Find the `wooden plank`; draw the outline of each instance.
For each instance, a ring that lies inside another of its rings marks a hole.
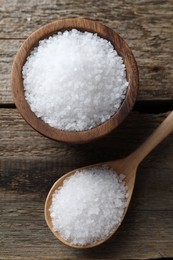
[[[1,38],[0,43],[0,68],[1,72],[0,77],[0,104],[5,104],[14,103],[12,98],[12,94],[10,81],[11,69],[13,58],[17,50],[20,46],[22,44],[23,40],[2,40]]]
[[[115,29],[116,28],[130,39],[140,38],[145,36],[154,36],[155,38],[148,39],[154,44],[159,42],[159,39],[162,39],[162,35],[158,35],[158,31],[164,34],[163,35],[169,31],[171,32],[172,12],[172,0],[163,1],[159,0],[157,3],[153,0],[149,0],[144,2],[134,1],[130,5],[128,1],[126,3],[122,1],[90,1],[82,0],[78,2],[71,0],[65,0],[57,2],[54,0],[24,1],[18,0],[14,1],[6,0],[7,1],[1,0],[1,13],[0,38],[24,38],[39,26],[48,22],[66,17],[78,17],[76,16],[89,17],[104,22]],[[152,34],[150,35],[150,29],[154,30]],[[130,31],[125,31],[127,26]],[[140,45],[135,39],[138,46]],[[20,10],[20,16],[18,15]],[[156,37],[160,36],[160,38]]]
[[[118,129],[108,136],[93,143],[77,145],[70,145],[57,142],[48,139],[35,132],[31,127],[27,125],[18,113],[16,109],[0,109],[0,136],[1,140],[0,145],[0,172],[1,176],[0,185],[0,224],[1,228],[0,239],[0,259],[95,259],[146,259],[166,257],[173,257],[173,220],[173,173],[173,150],[172,146],[173,138],[172,134],[150,154],[139,167],[133,199],[124,222],[115,236],[106,243],[97,248],[86,250],[74,250],[63,245],[56,240],[46,226],[43,213],[44,207],[44,202],[49,189],[57,178],[66,172],[77,167],[101,161],[109,160],[127,155],[141,143],[156,127],[166,116],[166,114],[155,115],[142,114],[135,112],[131,113],[127,119]]]
[[[13,102],[11,93],[10,82],[10,71],[13,57],[23,40],[28,37],[31,32],[43,25],[54,20],[66,17],[89,17],[101,22],[117,31],[127,42],[132,49],[136,58],[139,67],[140,77],[140,87],[138,100],[163,99],[169,99],[173,98],[173,89],[172,85],[173,79],[172,67],[173,59],[173,51],[172,47],[173,33],[172,27],[173,25],[173,9],[171,0],[155,2],[154,0],[145,2],[133,1],[133,4],[125,3],[122,1],[114,1],[110,0],[106,1],[77,1],[65,0],[57,2],[53,0],[27,1],[5,1],[1,0],[0,11],[1,18],[0,29],[0,47],[1,51],[0,60],[0,67],[2,72],[0,75],[0,104],[8,104]]]
[[[66,162],[68,161],[69,165],[79,166],[84,163],[88,164],[92,163],[96,158],[96,162],[117,158],[124,156],[134,149],[158,126],[161,121],[165,118],[166,114],[144,114],[136,112],[131,112],[130,114],[122,124],[109,135],[97,141],[79,145],[73,144],[67,144],[54,141],[42,136],[30,127],[21,116],[16,109],[4,109],[0,108],[0,118],[1,126],[0,130],[1,144],[1,148],[0,152],[1,158],[13,160],[20,159],[41,159],[50,156],[50,160],[56,160],[58,159],[61,166],[66,166]],[[165,141],[168,146],[170,144]],[[105,153],[101,153],[103,149]],[[168,138],[171,139],[172,135]]]
[[[128,259],[147,259],[173,256],[173,251],[172,247],[173,239],[173,225],[172,227],[173,210],[156,210],[155,208],[151,210],[140,210],[138,204],[142,205],[137,192],[133,198],[132,204],[122,225],[115,235],[106,243],[96,248],[87,250],[75,250],[67,247],[57,241],[48,229],[44,220],[43,210],[44,208],[44,199],[40,199],[38,194],[33,194],[27,193],[21,194],[9,191],[3,192],[2,189],[0,193],[1,197],[0,203],[1,209],[1,216],[0,221],[1,227],[0,244],[1,248],[0,255],[0,259],[44,259]],[[156,178],[156,182],[162,191],[162,179],[160,180]],[[140,186],[140,180],[145,182],[146,178],[141,179],[139,177],[136,186]],[[161,191],[160,196],[167,196],[168,192]],[[139,193],[146,192],[146,190],[142,185]],[[161,200],[160,205],[164,204]],[[153,202],[153,207],[154,205],[155,199]],[[152,178],[152,172],[150,176]]]

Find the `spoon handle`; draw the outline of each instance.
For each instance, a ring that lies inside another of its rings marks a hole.
[[[140,163],[156,146],[170,134],[173,130],[173,110],[166,118],[156,129],[146,140],[143,144],[138,147],[134,152],[130,154],[127,158],[131,160],[131,161],[136,167],[137,168]]]

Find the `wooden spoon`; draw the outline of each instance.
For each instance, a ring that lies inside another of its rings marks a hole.
[[[137,168],[140,163],[159,143],[173,131],[173,110],[168,116],[153,133],[141,146],[128,156],[126,158],[114,161],[112,161],[96,164],[81,168],[79,169],[84,169],[93,167],[98,166],[107,166],[112,168],[119,174],[124,174],[125,178],[124,180],[128,188],[128,192],[127,205],[129,205],[131,198],[135,182]],[[76,169],[66,174],[59,179],[55,183],[52,187],[47,197],[45,204],[45,218],[48,226],[55,236],[66,245],[77,248],[87,248],[94,247],[104,242],[113,235],[121,224],[115,226],[108,237],[91,244],[82,245],[73,245],[68,241],[64,240],[58,232],[54,232],[52,228],[52,224],[49,209],[52,203],[52,195],[59,187],[63,185],[63,181],[69,176],[74,174],[78,169]],[[129,206],[127,206],[122,217],[121,223],[123,220]]]

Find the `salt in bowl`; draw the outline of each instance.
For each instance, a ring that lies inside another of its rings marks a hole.
[[[131,110],[135,102],[137,94],[139,82],[137,65],[134,57],[130,49],[124,40],[113,30],[104,25],[92,20],[73,18],[71,19],[66,19],[58,20],[43,26],[31,34],[24,42],[15,56],[12,68],[11,82],[14,101],[20,113],[23,117],[36,131],[49,138],[59,141],[70,143],[82,143],[92,141],[102,137],[106,135],[112,131],[124,120]],[[22,74],[22,68],[31,52],[38,45],[40,40],[47,38],[52,35],[59,32],[63,32],[67,30],[71,30],[76,29],[82,32],[88,32],[95,33],[99,36],[111,42],[114,48],[122,58],[126,68],[126,77],[128,82],[129,82],[125,98],[122,103],[117,112],[115,112],[111,118],[99,125],[91,129],[82,131],[68,131],[62,130],[52,127],[36,116],[32,111],[25,97]]]

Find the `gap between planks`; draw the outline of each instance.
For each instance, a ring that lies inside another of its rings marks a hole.
[[[136,101],[135,105],[134,103],[133,111],[138,112],[149,114],[158,114],[165,113],[171,111],[173,111],[173,100],[171,99],[168,99],[164,100],[142,100]],[[3,103],[5,104],[0,104],[0,108],[12,109],[16,109],[16,107],[14,103]]]

